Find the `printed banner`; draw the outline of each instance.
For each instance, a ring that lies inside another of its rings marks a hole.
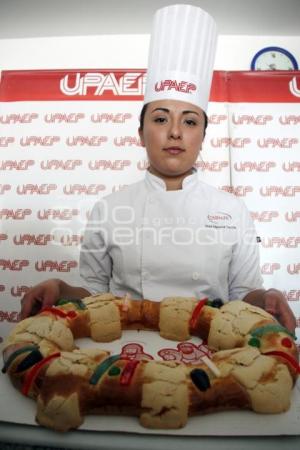
[[[78,272],[78,257],[87,218],[95,201],[104,195],[122,189],[129,184],[143,178],[147,165],[147,158],[137,133],[146,77],[145,70],[89,70],[5,71],[1,73],[0,94],[0,335],[1,342],[19,318],[20,300],[29,287],[47,278],[59,277],[72,284],[80,284]],[[300,145],[300,77],[299,72],[215,72],[208,111],[209,124],[201,157],[196,164],[202,180],[242,198],[251,212],[260,237],[261,268],[266,288],[274,287],[284,291],[297,318],[300,328],[300,289],[299,285],[300,261],[299,253],[300,243],[299,225],[300,219],[299,197]]]

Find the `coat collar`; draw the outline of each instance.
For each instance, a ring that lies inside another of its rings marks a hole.
[[[163,180],[157,176],[151,173],[150,173],[148,169],[146,172],[145,179],[147,186],[153,190],[162,191],[166,191],[166,185],[164,181],[165,180]],[[196,168],[193,168],[191,174],[184,178],[182,185],[182,189],[174,192],[180,192],[190,188],[198,182],[198,173]]]

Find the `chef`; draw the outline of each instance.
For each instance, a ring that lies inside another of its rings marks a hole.
[[[254,227],[249,212],[241,200],[232,195],[218,190],[202,182],[194,166],[201,150],[207,123],[206,113],[212,77],[217,36],[215,23],[212,17],[200,8],[188,5],[172,5],[156,11],[151,37],[145,97],[140,119],[139,135],[148,157],[149,167],[143,180],[105,197],[95,204],[86,229],[80,256],[80,270],[82,285],[77,287],[71,286],[60,280],[49,280],[32,288],[22,299],[22,318],[34,312],[36,306],[48,306],[54,304],[60,297],[79,298],[102,292],[111,292],[117,296],[127,295],[134,299],[144,298],[159,301],[168,296],[221,298],[224,302],[240,299],[263,308],[277,317],[279,321],[291,331],[295,330],[295,319],[283,294],[275,289],[264,290],[260,272],[258,244]]]

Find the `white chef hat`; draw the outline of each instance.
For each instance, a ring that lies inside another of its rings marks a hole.
[[[157,100],[168,99],[180,100],[194,104],[198,106],[205,111],[207,107],[211,84],[217,39],[216,25],[214,19],[199,7],[188,5],[172,5],[157,10],[155,14],[150,43],[146,88],[144,100],[144,104]]]

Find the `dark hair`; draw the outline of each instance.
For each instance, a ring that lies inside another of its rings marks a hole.
[[[143,130],[144,126],[144,120],[146,111],[149,103],[145,104],[144,104],[141,111],[139,121],[140,119],[140,130]],[[205,135],[206,130],[208,123],[208,117],[205,111],[202,111],[204,116],[204,137]]]

